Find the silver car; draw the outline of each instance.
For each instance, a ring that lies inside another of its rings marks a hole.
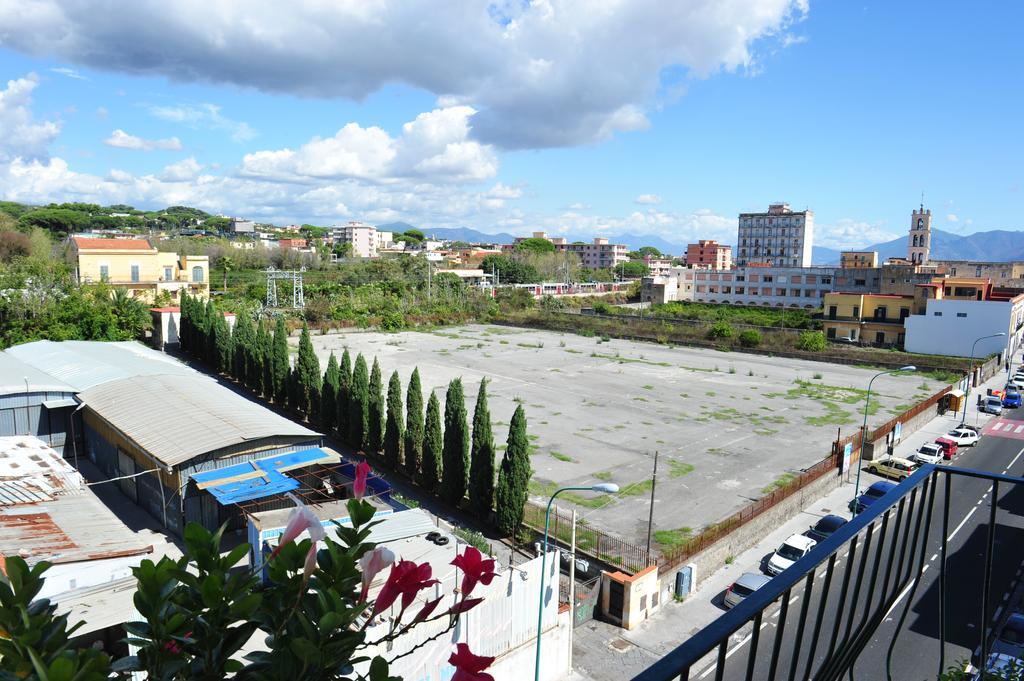
[[[746,572],[739,577],[725,592],[724,601],[725,606],[729,608],[736,606],[755,591],[771,581],[769,577],[758,573],[750,572]]]

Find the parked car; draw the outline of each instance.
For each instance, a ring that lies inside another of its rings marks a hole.
[[[982,397],[979,406],[979,410],[983,412],[998,416],[1002,414],[1003,408],[1001,395],[991,395]]]
[[[1007,380],[1005,387],[1006,391],[1013,390],[1020,391],[1024,386],[1024,378],[1018,378],[1014,377]]]
[[[726,590],[723,601],[725,606],[729,608],[736,606],[748,596],[758,589],[769,583],[771,579],[763,574],[752,572],[747,572],[743,574]]]
[[[767,573],[774,576],[781,573],[806,554],[818,543],[809,537],[799,534],[794,534],[784,541],[768,561]]]
[[[1024,668],[1024,660],[1004,653],[991,653],[985,665],[984,673],[981,669],[967,668],[975,674],[969,678],[972,681],[987,681],[991,679],[1003,679],[1020,678],[1016,675]]]
[[[1007,619],[1000,633],[992,645],[991,652],[1000,653],[1011,655],[1018,658],[1024,657],[1024,614],[1015,611]]]
[[[937,444],[931,443],[926,443],[919,448],[919,450],[909,455],[907,459],[915,463],[922,464],[939,464],[945,459],[943,447]]]
[[[1019,408],[1022,403],[1022,397],[1020,392],[1015,389],[1007,389],[1003,397],[1002,404],[1003,408]]]
[[[948,433],[945,437],[955,442],[960,447],[967,447],[974,446],[980,438],[977,430],[973,428],[958,427]]]
[[[826,539],[849,521],[840,516],[834,515],[827,515],[822,518],[804,534],[819,544]]]
[[[889,455],[885,455],[871,461],[868,467],[869,472],[876,475],[881,475],[902,481],[912,474],[917,467],[914,462],[901,458]]]
[[[848,507],[852,512],[857,513],[863,512],[864,510],[895,487],[895,483],[884,481],[880,481],[873,484],[865,491],[860,494],[855,500],[850,502]]]
[[[958,446],[956,442],[946,437],[940,437],[935,440],[935,444],[942,448],[944,458],[947,460],[952,460],[958,451]]]

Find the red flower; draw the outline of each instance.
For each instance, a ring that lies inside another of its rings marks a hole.
[[[416,615],[413,621],[414,624],[427,619],[436,608],[443,598],[443,596],[427,602]]]
[[[470,598],[466,599],[463,599],[454,604],[448,611],[448,614],[453,615],[457,615],[470,610],[484,600],[483,598]]]
[[[455,667],[456,671],[451,681],[495,681],[492,675],[482,672],[494,662],[494,657],[477,656],[470,652],[468,645],[464,643],[457,643],[457,651],[451,655],[448,662]]]
[[[463,597],[469,596],[478,582],[488,586],[497,575],[494,571],[495,563],[494,559],[483,560],[482,555],[475,547],[468,546],[462,555],[457,555],[451,564],[463,570],[464,575],[462,581],[461,590]]]
[[[353,484],[353,496],[357,499],[361,499],[365,493],[368,475],[370,471],[370,466],[366,461],[362,461],[356,466],[355,473],[355,478]]]
[[[416,564],[411,561],[401,560],[396,564],[392,566],[387,580],[377,597],[372,613],[373,616],[387,609],[395,602],[400,594],[402,598],[402,609],[405,610],[413,601],[418,592],[440,582],[435,579],[431,579],[432,569],[429,563]]]

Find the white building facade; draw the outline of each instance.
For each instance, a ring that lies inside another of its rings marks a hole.
[[[977,342],[974,352],[974,357],[982,357],[1008,349],[1011,353],[1020,348],[1022,327],[1024,323],[1024,294],[1007,301],[979,301],[975,300],[931,299],[927,301],[925,314],[909,316],[904,322],[905,332],[905,350],[913,353],[967,357],[971,356],[972,346],[978,338],[1004,332],[1005,337],[986,338]]]
[[[352,244],[352,257],[372,258],[377,257],[379,242],[378,232],[374,226],[354,221],[332,228],[332,236],[336,242]]]
[[[741,213],[739,217],[738,234],[735,259],[736,266],[755,264],[780,267],[810,267],[812,263],[813,229],[813,212],[809,210],[793,212],[788,203],[770,204],[768,211],[763,213]]]

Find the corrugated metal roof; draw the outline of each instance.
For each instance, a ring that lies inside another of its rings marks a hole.
[[[0,437],[0,506],[5,506],[51,500],[61,495],[79,493],[84,489],[82,476],[54,450],[45,443],[33,436]]]
[[[68,384],[31,364],[21,360],[14,353],[0,352],[0,395],[26,392],[26,378],[28,382],[28,392],[58,392],[73,393],[78,392]]]
[[[52,341],[42,340],[9,348],[3,352],[72,387],[72,392],[82,391],[109,381],[130,377],[160,374],[197,375],[195,371],[167,355],[136,342]]]
[[[188,369],[185,375],[158,375],[140,376],[110,381],[84,391],[80,396],[86,405],[160,461],[168,465],[177,465],[208,452],[250,441],[277,436],[315,438],[319,434],[293,422],[219,385],[208,377]]]

